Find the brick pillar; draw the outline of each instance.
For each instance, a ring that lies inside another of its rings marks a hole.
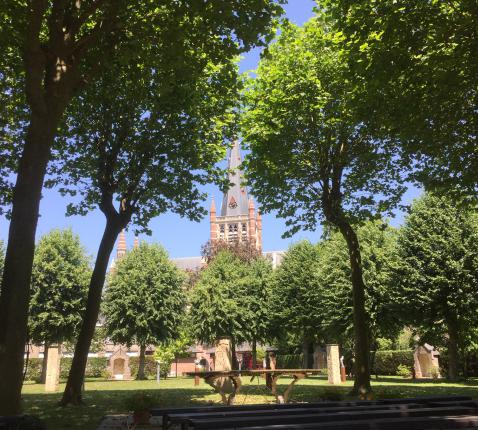
[[[257,248],[261,253],[262,251],[262,218],[261,213],[262,212],[258,211],[257,216]]]
[[[61,347],[61,345],[53,345],[48,348],[48,354],[46,375],[45,386],[45,392],[54,392],[58,391],[60,374]]]
[[[255,214],[254,203],[252,199],[249,199],[248,216],[248,223],[249,227],[248,238],[249,242],[257,246],[256,239],[256,223]]]
[[[214,199],[212,199],[210,210],[210,241],[214,243],[217,239],[218,238],[217,233],[217,229],[218,227],[216,223],[216,211]]]
[[[337,385],[341,383],[340,367],[339,346],[336,344],[330,344],[326,346],[327,354],[328,383],[333,385]]]

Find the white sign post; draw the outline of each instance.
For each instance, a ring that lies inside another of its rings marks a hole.
[[[160,360],[156,360],[157,364],[157,382],[159,385],[160,381]]]

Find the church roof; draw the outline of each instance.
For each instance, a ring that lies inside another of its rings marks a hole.
[[[241,182],[243,181],[243,171],[239,168],[242,162],[239,144],[236,140],[229,153],[228,163],[229,175],[229,181],[232,185],[224,195],[221,208],[221,216],[229,216],[248,215],[248,198],[246,186],[241,186]]]
[[[200,256],[195,257],[173,258],[170,260],[179,268],[183,270],[197,270],[201,268],[203,264],[203,260],[201,256]]]

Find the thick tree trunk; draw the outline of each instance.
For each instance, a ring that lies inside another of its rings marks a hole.
[[[356,395],[364,396],[371,391],[370,378],[370,361],[369,357],[370,353],[369,342],[369,318],[366,311],[365,304],[365,287],[363,279],[361,255],[358,238],[355,232],[349,223],[342,221],[336,224],[346,241],[348,247],[351,270],[352,291],[353,301],[353,314],[355,346],[355,373],[354,386],[352,393]]]
[[[140,345],[140,349],[139,362],[138,372],[136,378],[136,380],[145,380],[147,379],[145,373],[145,358],[146,346],[144,345]]]
[[[458,333],[456,321],[448,321],[448,362],[448,379],[454,380],[457,379],[458,375],[459,351],[458,350]]]
[[[64,406],[68,404],[82,404],[82,387],[88,354],[99,314],[102,292],[108,266],[108,262],[116,240],[123,226],[116,219],[108,219],[99,248],[90,282],[86,308],[84,314],[82,324],[75,348],[74,355],[65,390],[60,404]]]
[[[46,382],[47,365],[48,357],[48,349],[49,347],[47,343],[45,341],[44,348],[44,355],[42,364],[41,377],[41,384],[45,384]]]
[[[257,365],[257,344],[256,340],[253,340],[252,345],[252,368],[255,369],[256,369]]]
[[[20,401],[24,360],[24,351],[27,338],[27,323],[30,293],[30,284],[35,244],[35,238],[41,195],[46,169],[59,119],[59,115],[48,113],[44,117],[32,113],[31,118],[18,170],[13,196],[12,210],[0,298],[0,379],[2,388],[0,392],[0,415],[12,415],[20,413],[21,407]]]
[[[303,355],[302,366],[304,369],[308,369],[309,367],[309,343],[308,341],[304,339],[302,345],[302,351]]]

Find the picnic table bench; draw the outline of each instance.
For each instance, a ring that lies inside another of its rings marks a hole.
[[[317,375],[323,373],[317,369],[264,369],[260,370],[242,370],[220,371],[208,371],[188,372],[187,375],[202,378],[220,394],[224,404],[229,405],[233,404],[236,396],[242,387],[241,376],[251,376],[251,381],[256,377],[265,377],[266,385],[271,391],[276,398],[277,403],[288,403],[291,391],[295,383],[299,380],[311,375]],[[287,376],[292,377],[292,380],[282,394],[277,392],[277,381],[282,376]],[[218,382],[224,378],[228,378],[232,384],[232,392],[228,394],[224,389],[224,385]]]
[[[343,429],[347,428],[360,429],[384,429],[388,430],[405,428],[409,430],[431,428],[437,429],[460,428],[478,428],[478,403],[467,396],[434,396],[420,398],[375,400],[371,401],[323,402],[292,404],[227,406],[195,408],[177,408],[169,410],[151,410],[155,416],[163,412],[163,428],[167,429],[169,424],[180,425],[182,429],[214,429],[218,430],[233,429],[249,430],[268,429],[280,430],[285,429]]]

